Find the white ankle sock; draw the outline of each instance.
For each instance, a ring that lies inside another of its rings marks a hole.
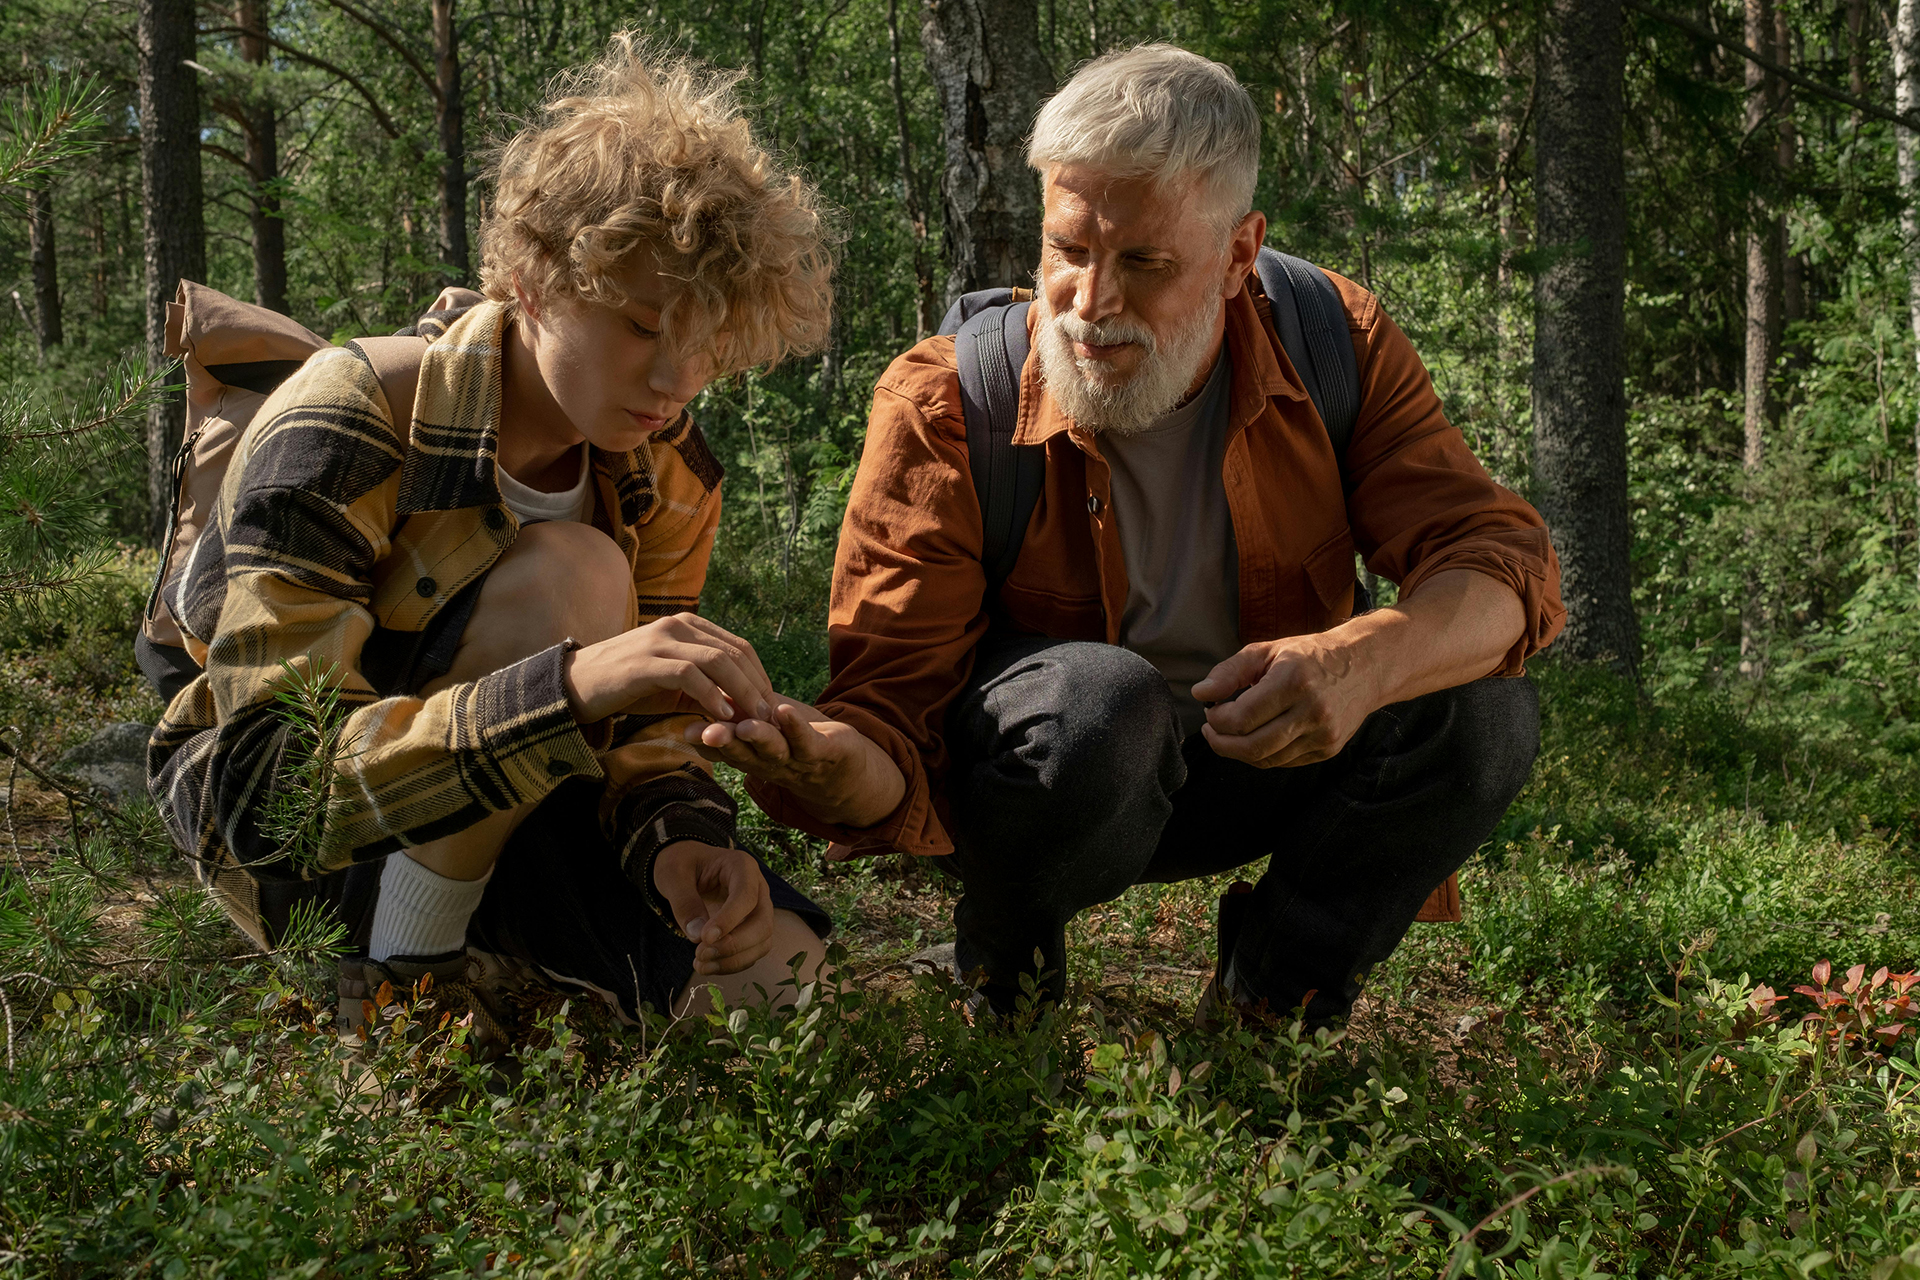
[[[369,945],[369,958],[378,961],[398,956],[425,957],[460,950],[464,945],[467,924],[482,897],[491,872],[477,880],[467,881],[446,878],[401,852],[388,856],[381,878]]]

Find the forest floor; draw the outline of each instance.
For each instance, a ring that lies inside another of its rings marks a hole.
[[[1213,966],[1213,903],[1225,880],[1139,888],[1073,923],[1069,1004],[1006,1028],[972,1027],[943,980],[910,972],[910,955],[950,936],[951,884],[930,862],[893,859],[837,864],[749,811],[744,837],[833,913],[850,993],[807,992],[797,1013],[722,1012],[697,1025],[621,1031],[585,1000],[564,1006],[521,1046],[517,1082],[468,1064],[451,1027],[415,1046],[350,1051],[327,1029],[332,972],[314,939],[262,957],[209,907],[141,804],[117,813],[69,798],[0,759],[9,788],[0,885],[0,986],[8,1027],[0,1125],[0,1275],[1568,1275],[1920,1275],[1920,1068],[1901,992],[1920,958],[1920,774],[1902,729],[1778,712],[1719,693],[1649,699],[1610,677],[1540,663],[1546,743],[1534,778],[1488,847],[1462,872],[1466,923],[1416,926],[1338,1035],[1281,1025],[1196,1032],[1192,1007]],[[0,674],[4,736],[41,770],[104,723],[157,716],[126,655],[129,592],[102,612],[14,628]]]

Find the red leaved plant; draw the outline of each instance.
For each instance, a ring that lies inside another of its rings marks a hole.
[[[1802,984],[1793,990],[1812,999],[1816,1007],[1802,1019],[1837,1047],[1858,1042],[1882,1049],[1889,1047],[1905,1032],[1920,994],[1914,990],[1920,983],[1920,973],[1891,974],[1883,965],[1868,979],[1864,965],[1855,965],[1846,971],[1845,981],[1836,988],[1831,986],[1832,965],[1824,959],[1815,965],[1811,975],[1817,986]]]

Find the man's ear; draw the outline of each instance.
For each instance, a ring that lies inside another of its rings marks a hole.
[[[1246,276],[1254,270],[1258,252],[1264,241],[1268,221],[1263,212],[1255,210],[1245,215],[1229,235],[1227,268],[1222,293],[1223,299],[1230,299],[1237,295],[1244,283]]]

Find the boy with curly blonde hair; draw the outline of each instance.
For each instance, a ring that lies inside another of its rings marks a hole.
[[[404,989],[431,974],[440,1006],[470,1006],[479,1039],[502,1036],[488,975],[528,974],[592,989],[630,1017],[643,1007],[684,1012],[717,985],[731,1002],[776,989],[795,959],[817,974],[830,921],[814,904],[734,844],[734,804],[683,735],[696,722],[768,720],[777,697],[750,645],[695,614],[719,518],[721,469],[685,409],[711,379],[818,348],[829,329],[831,253],[816,193],[756,145],[726,76],[660,55],[624,34],[598,63],[570,74],[539,120],[505,146],[483,242],[485,295],[422,347],[417,338],[369,339],[318,352],[263,405],[238,446],[212,520],[166,599],[204,670],[173,698],[150,748],[151,791],[173,834],[231,915],[263,946],[277,942],[306,903],[335,912],[359,955],[342,963],[341,1018],[356,1027],[383,982]],[[343,718],[302,857],[290,856],[282,816],[303,773],[279,700],[291,670],[331,686]]]

